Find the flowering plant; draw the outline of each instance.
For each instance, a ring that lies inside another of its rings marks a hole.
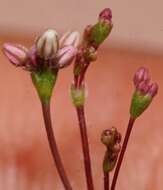
[[[39,36],[30,49],[28,49],[24,46],[7,43],[3,44],[3,52],[12,64],[17,67],[21,67],[29,72],[33,83],[36,89],[41,102],[44,121],[48,140],[53,159],[64,188],[67,190],[72,190],[73,188],[70,183],[69,179],[64,168],[60,155],[52,126],[50,110],[50,105],[52,94],[57,78],[59,71],[74,62],[73,73],[73,80],[70,88],[72,101],[77,113],[79,124],[84,161],[84,165],[87,188],[89,190],[95,190],[92,173],[91,158],[89,148],[89,144],[87,132],[87,126],[85,116],[85,107],[86,93],[85,78],[86,72],[91,63],[97,59],[97,54],[100,46],[109,35],[111,32],[113,27],[112,20],[112,13],[110,9],[106,7],[99,15],[97,23],[93,25],[88,25],[85,29],[81,39],[79,32],[75,31],[71,32],[67,32],[59,39],[57,32],[55,30],[49,29]],[[103,160],[104,190],[115,189],[118,176],[123,159],[128,143],[129,138],[134,124],[137,118],[148,108],[158,91],[158,87],[157,83],[150,84],[150,77],[148,69],[141,67],[136,72],[133,79],[135,90],[132,97],[130,109],[130,117],[123,143],[121,144],[122,138],[117,128],[112,127],[103,131],[101,135],[101,142],[105,145],[106,149]],[[110,173],[113,173],[112,184],[109,179]]]

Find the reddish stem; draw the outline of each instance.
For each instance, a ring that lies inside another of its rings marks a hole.
[[[81,135],[82,147],[84,158],[85,173],[86,177],[87,185],[88,190],[94,190],[94,188],[92,174],[91,164],[89,147],[87,132],[85,117],[84,111],[84,107],[82,106],[76,108],[79,122],[80,132]]]
[[[121,166],[124,156],[127,146],[128,142],[132,129],[133,125],[135,121],[135,119],[130,117],[127,129],[124,140],[120,154],[117,164],[113,178],[111,188],[111,190],[115,190],[115,188],[118,176]]]
[[[56,142],[52,126],[50,111],[50,107],[49,103],[43,103],[42,101],[42,108],[44,120],[46,131],[50,148],[53,158],[54,161],[58,172],[65,189],[66,190],[72,190],[72,188],[68,179],[62,163],[61,159]]]
[[[109,172],[103,172],[104,176],[104,190],[109,190],[110,189],[109,186],[110,185],[109,182]]]
[[[84,80],[85,74],[90,63],[89,61],[87,64],[86,62],[86,64],[82,71],[80,75],[79,84],[78,83],[79,87],[83,85],[82,84]]]

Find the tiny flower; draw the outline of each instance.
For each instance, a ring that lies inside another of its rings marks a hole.
[[[36,47],[37,55],[41,58],[45,60],[47,60],[51,59],[55,57],[57,50],[58,52],[59,44],[58,39],[58,35],[56,31],[51,29],[49,29],[43,33],[37,40],[36,43]]]
[[[63,35],[59,41],[59,44],[61,48],[65,46],[71,46],[69,45],[76,47],[79,45],[80,39],[80,33],[77,31],[75,31],[71,32],[69,31],[67,32]]]
[[[10,62],[16,66],[24,66],[28,59],[28,50],[24,47],[20,45],[16,45],[8,43],[5,43],[3,46],[3,51],[6,56],[9,60]]]
[[[135,74],[133,80],[135,87],[135,91],[133,95],[131,104],[130,111],[131,117],[135,119],[136,118],[140,116],[147,108],[150,104],[153,98],[157,93],[158,91],[158,87],[157,83],[154,83],[150,84],[150,76],[148,70],[145,68],[139,68]]]
[[[67,46],[63,47],[61,50],[60,48],[56,56],[58,68],[63,68],[69,65],[70,65],[74,58],[77,52],[77,49],[72,46]]]

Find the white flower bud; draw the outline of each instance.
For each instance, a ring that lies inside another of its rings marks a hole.
[[[36,47],[37,55],[41,58],[45,59],[46,60],[53,58],[54,58],[58,50],[59,46],[58,35],[56,31],[51,29],[49,29],[43,33],[37,40],[36,43]]]

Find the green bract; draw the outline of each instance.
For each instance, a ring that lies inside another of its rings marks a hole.
[[[84,105],[85,99],[85,92],[84,87],[79,88],[75,88],[72,84],[71,89],[71,95],[73,103],[76,107],[79,107]]]

